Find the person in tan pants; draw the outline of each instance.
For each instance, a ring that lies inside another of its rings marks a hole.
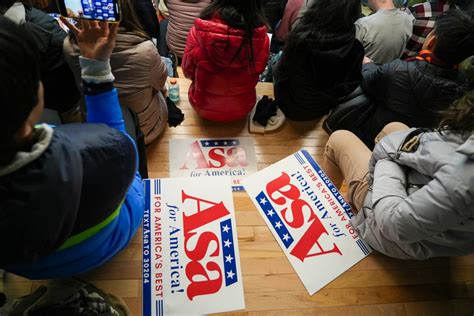
[[[366,145],[353,133],[345,130],[340,130],[333,133],[330,137],[326,145],[323,165],[322,167],[326,174],[331,180],[336,187],[340,188],[345,178],[348,186],[348,192],[347,197],[348,201],[356,212],[362,208],[369,186],[367,176],[369,169],[369,163],[372,153]],[[409,129],[404,123],[394,122],[385,126],[375,139],[375,143],[378,143],[381,139],[387,135],[397,131],[401,131]]]

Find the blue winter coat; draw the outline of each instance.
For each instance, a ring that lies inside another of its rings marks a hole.
[[[80,124],[59,126],[53,129],[48,126],[38,128],[38,140],[30,150],[18,153],[14,161],[8,166],[0,168],[0,242],[2,250],[0,254],[0,266],[9,271],[33,279],[66,277],[84,272],[103,264],[126,246],[135,233],[142,219],[144,208],[144,195],[140,177],[137,171],[137,156],[134,142],[126,133],[116,89],[94,96],[85,96],[88,107],[88,122],[105,124]]]

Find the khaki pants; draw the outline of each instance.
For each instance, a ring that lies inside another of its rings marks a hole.
[[[345,179],[348,186],[348,202],[352,205],[354,210],[357,211],[362,208],[369,186],[367,180],[368,169],[369,163],[372,153],[358,137],[351,132],[342,130],[333,133],[330,137],[326,146],[323,165],[322,168],[335,185],[340,188],[344,179]],[[378,143],[382,138],[391,133],[408,129],[409,127],[401,123],[396,122],[386,125],[376,138],[374,142]]]

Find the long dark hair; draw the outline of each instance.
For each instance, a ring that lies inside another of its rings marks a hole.
[[[442,117],[439,126],[440,131],[450,131],[458,133],[465,136],[470,136],[474,131],[474,90],[470,90],[463,98],[454,102],[453,105],[446,110],[441,112]]]
[[[354,23],[361,15],[361,7],[360,0],[315,0],[298,22],[294,29],[290,32],[285,49],[285,53],[291,52],[305,43],[309,39],[319,39],[323,40],[337,37],[351,32],[355,34],[355,28]]]
[[[252,41],[253,37],[253,30],[266,24],[266,20],[263,11],[263,0],[214,0],[211,4],[204,9],[201,14],[201,19],[208,20],[212,19],[216,15],[232,28],[244,30],[244,39],[234,59],[239,55],[242,49],[246,48],[248,56],[253,66],[254,62],[254,54]]]

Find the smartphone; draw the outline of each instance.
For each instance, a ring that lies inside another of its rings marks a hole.
[[[62,16],[74,19],[81,19],[99,21],[120,22],[121,18],[121,10],[119,0],[57,0],[59,11]]]

